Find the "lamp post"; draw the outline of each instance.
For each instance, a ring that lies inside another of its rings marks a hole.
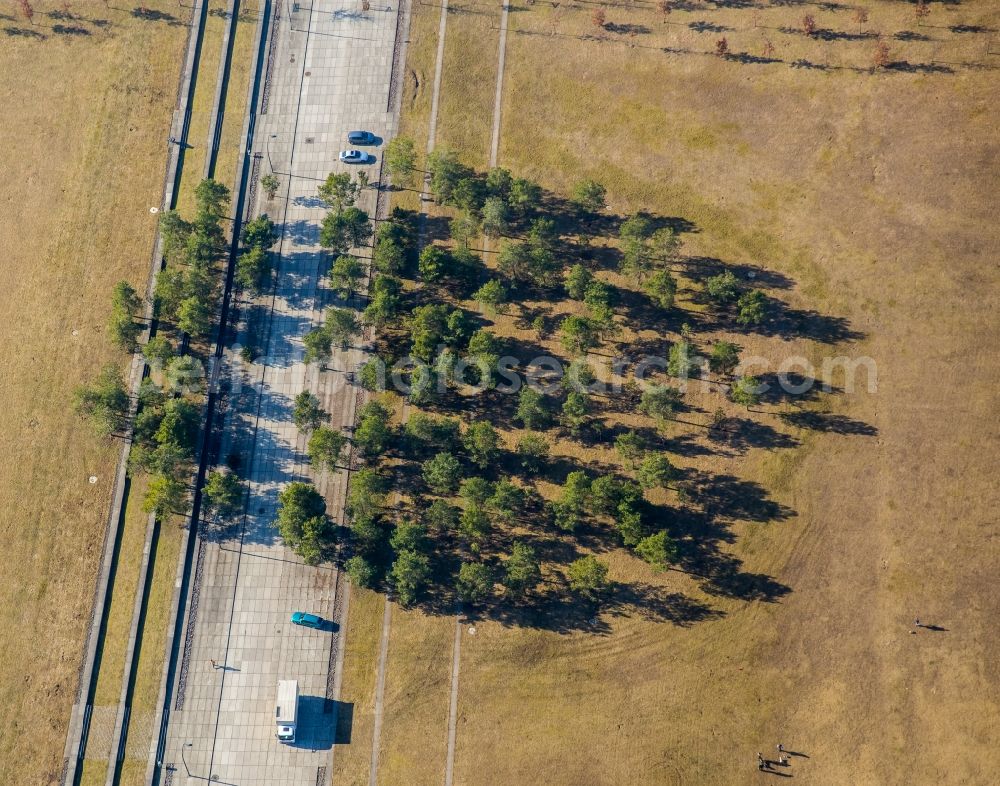
[[[191,777],[191,773],[185,757],[185,749],[193,747],[191,742],[185,742],[182,747],[181,754],[182,762],[184,765],[187,777]]]

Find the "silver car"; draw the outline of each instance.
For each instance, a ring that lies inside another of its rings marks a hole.
[[[356,150],[349,150],[341,151],[339,155],[339,160],[344,163],[349,164],[366,164],[374,162],[374,156],[366,152],[354,149]]]

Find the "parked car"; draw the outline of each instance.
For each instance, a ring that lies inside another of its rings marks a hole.
[[[340,152],[339,157],[340,161],[344,163],[352,164],[356,163],[361,164],[367,164],[374,161],[374,156],[366,152],[358,150],[348,150]]]
[[[314,614],[299,611],[295,611],[291,616],[291,622],[297,625],[317,629],[321,628],[323,624],[322,618]]]
[[[368,145],[375,144],[377,137],[371,131],[356,130],[348,133],[347,138],[352,145]]]

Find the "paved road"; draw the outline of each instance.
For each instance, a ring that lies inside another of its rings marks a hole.
[[[164,761],[174,766],[171,783],[203,783],[208,778],[240,786],[312,786],[329,781],[336,709],[332,701],[336,655],[332,633],[295,628],[287,620],[292,611],[302,609],[332,617],[337,575],[331,567],[308,568],[281,543],[273,526],[278,493],[287,482],[310,477],[304,457],[305,440],[291,422],[291,401],[305,387],[319,394],[336,424],[352,422],[356,395],[339,371],[303,366],[301,337],[334,299],[321,280],[330,258],[318,248],[319,224],[325,212],[316,201],[316,186],[331,171],[342,167],[335,161],[348,129],[365,128],[389,139],[396,123],[387,110],[397,9],[360,12],[360,3],[314,1],[312,5],[283,2],[267,110],[256,122],[255,147],[262,155],[263,174],[271,164],[282,181],[282,192],[269,203],[259,190],[255,213],[268,212],[282,229],[276,296],[250,307],[269,317],[264,356],[242,375],[242,388],[227,416],[229,439],[222,453],[239,452],[250,476],[246,522],[226,529],[206,528],[190,611],[190,643],[180,671]],[[300,680],[300,733],[295,745],[281,745],[274,737],[274,709],[277,681],[288,677]],[[341,474],[318,479],[336,520],[346,480]],[[351,350],[333,359],[332,369],[352,367],[361,359],[361,350]],[[373,212],[373,195],[368,193],[361,205]],[[373,181],[377,176],[377,166],[368,170]]]

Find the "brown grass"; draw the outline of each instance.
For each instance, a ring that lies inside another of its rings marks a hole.
[[[0,731],[0,782],[52,782],[58,777],[106,522],[117,444],[99,442],[70,409],[71,391],[108,360],[123,361],[111,348],[104,328],[108,301],[115,280],[127,278],[142,291],[148,274],[154,220],[147,210],[160,200],[169,125],[187,27],[141,20],[98,4],[75,10],[84,17],[112,22],[104,31],[87,21],[57,22],[44,14],[62,8],[62,3],[35,3],[35,24],[3,21],[0,26],[35,30],[45,39],[5,35],[2,55],[6,103],[18,111],[6,113],[0,162],[8,181],[0,240],[6,262],[0,273],[0,327],[4,360],[0,422],[0,525],[5,551],[2,586],[2,624],[0,701],[13,720]],[[58,34],[53,24],[79,26],[90,35]],[[146,5],[176,15],[177,4],[165,1]]]
[[[670,457],[682,466],[762,484],[771,498],[795,512],[786,522],[730,521],[727,551],[743,561],[743,571],[772,576],[792,590],[780,603],[749,602],[706,594],[695,579],[673,572],[658,576],[621,550],[605,555],[618,582],[651,584],[708,604],[723,616],[687,628],[649,620],[637,609],[603,619],[607,633],[562,633],[479,622],[476,637],[464,636],[455,782],[460,783],[742,783],[756,776],[754,752],[770,753],[778,741],[811,757],[795,760],[791,771],[813,783],[988,783],[997,765],[998,715],[995,619],[1000,603],[992,587],[988,524],[997,497],[991,477],[997,433],[989,402],[996,385],[996,272],[988,263],[1000,246],[988,169],[999,142],[989,111],[993,73],[959,64],[985,57],[986,36],[949,30],[954,24],[998,26],[994,11],[935,6],[930,24],[917,30],[909,7],[875,2],[865,29],[883,32],[899,66],[881,74],[868,71],[874,39],[823,40],[777,29],[797,26],[801,10],[778,6],[759,11],[705,7],[671,14],[668,25],[651,10],[608,8],[609,23],[644,25],[652,32],[595,39],[589,11],[552,10],[539,4],[511,15],[513,28],[556,35],[510,34],[500,163],[564,195],[579,177],[596,177],[608,186],[611,212],[648,211],[692,220],[699,231],[685,235],[685,253],[781,272],[793,283],[770,294],[790,306],[844,319],[863,336],[832,348],[809,338],[698,333],[697,342],[731,336],[749,352],[777,361],[787,356],[870,355],[879,365],[879,392],[823,396],[805,408],[842,415],[878,431],[873,437],[789,428],[774,415],[792,405],[762,407],[752,418],[800,441],[799,448],[736,450],[693,437],[709,454]],[[420,615],[393,629],[386,689],[406,698],[407,728],[425,729],[424,741],[385,724],[382,751],[398,749],[409,780],[440,780],[437,755],[419,756],[436,731],[446,738],[438,707],[447,700],[450,645],[421,646],[403,666]],[[702,20],[724,28],[731,53],[755,53],[766,34],[781,62],[761,64],[709,55],[721,33],[689,28]],[[453,106],[473,105],[493,88],[446,75]],[[819,30],[857,31],[846,11],[815,12]],[[436,37],[437,9],[416,8],[415,29]],[[440,651],[442,678],[421,679],[428,651]],[[584,460],[610,459],[560,441],[559,452]],[[460,43],[470,52],[495,52],[495,37]],[[948,629],[910,634],[914,615]],[[693,395],[702,410],[724,404],[718,394]],[[434,50],[416,31],[411,52]],[[472,161],[484,153],[471,134],[473,149],[458,151]],[[900,41],[904,31],[925,33],[931,41]],[[403,128],[427,128],[411,113]],[[690,281],[680,306],[692,310]],[[449,620],[422,618],[429,631]],[[804,59],[827,70],[791,65]]]

